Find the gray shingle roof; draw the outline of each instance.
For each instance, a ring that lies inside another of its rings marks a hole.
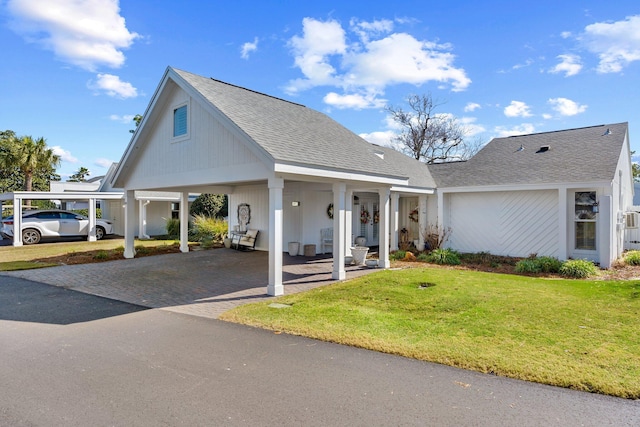
[[[408,173],[416,169],[415,160],[399,153],[389,155],[382,159],[374,153],[377,148],[324,114],[304,106],[219,81],[172,68],[176,73],[233,122],[272,157],[275,162],[324,169],[352,172],[360,172],[377,176],[411,178],[412,185],[434,187],[434,182],[425,166],[420,176],[413,176]]]
[[[533,184],[572,183],[600,181],[611,181],[615,178],[617,163],[627,134],[628,122],[620,123],[502,138],[493,139],[471,159],[465,162],[459,162],[429,165],[429,169],[438,187]],[[539,150],[544,146],[549,146],[548,150]],[[608,128],[611,134],[605,135]]]

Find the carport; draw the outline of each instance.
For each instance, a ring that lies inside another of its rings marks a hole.
[[[2,208],[6,201],[12,201],[14,210],[14,230],[21,230],[22,224],[22,208],[18,209],[17,216],[15,206],[22,207],[23,200],[64,200],[87,201],[89,206],[89,212],[88,216],[89,222],[89,231],[87,241],[96,241],[96,200],[119,200],[124,198],[123,193],[93,192],[47,192],[21,191],[19,192],[4,193],[0,195],[0,206]],[[22,233],[18,232],[14,232],[13,241],[13,246],[23,246]]]

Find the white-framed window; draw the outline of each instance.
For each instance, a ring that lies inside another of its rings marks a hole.
[[[188,138],[189,134],[189,107],[188,103],[184,103],[176,106],[173,109],[173,139],[176,140]]]
[[[596,191],[579,191],[575,193],[574,213],[575,247],[576,250],[583,250],[596,251],[596,232],[597,206]]]
[[[174,219],[179,219],[180,217],[180,203],[178,202],[172,202],[171,205],[171,218]]]

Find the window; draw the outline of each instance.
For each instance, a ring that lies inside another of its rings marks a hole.
[[[175,108],[173,112],[174,120],[173,133],[173,137],[177,137],[187,135],[188,131],[187,120],[187,105],[182,105],[181,107]]]
[[[180,203],[174,202],[172,202],[171,205],[171,215],[172,219],[179,219],[180,209]]]
[[[575,192],[575,214],[574,218],[575,224],[575,250],[596,250],[596,219],[597,213],[594,208],[596,206],[596,192],[592,191],[588,192]]]

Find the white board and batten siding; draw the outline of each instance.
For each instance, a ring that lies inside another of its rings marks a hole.
[[[448,218],[444,227],[451,227],[451,235],[447,246],[462,252],[474,253],[479,252],[489,252],[495,255],[526,257],[533,253],[543,256],[559,256],[558,205],[558,192],[551,190],[541,190],[539,191],[512,191],[481,193],[453,193],[448,195],[449,200],[447,212]]]
[[[132,188],[140,189],[163,188],[170,188],[180,181],[181,186],[219,184],[237,181],[264,180],[269,176],[265,165],[248,147],[248,143],[218,120],[206,109],[180,88],[175,87],[164,103],[153,126],[146,126],[150,131],[140,149],[144,152],[138,154],[138,163],[132,172],[128,181]],[[173,137],[173,110],[182,105],[188,105],[188,135],[176,138]]]

